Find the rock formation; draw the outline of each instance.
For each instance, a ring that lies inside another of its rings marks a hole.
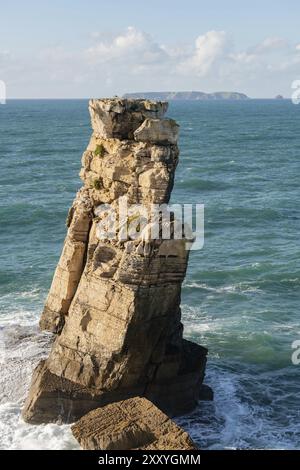
[[[117,211],[124,199],[128,205],[138,204],[147,209],[153,204],[169,203],[179,153],[177,145],[178,126],[174,120],[163,118],[168,103],[116,98],[90,101],[89,107],[93,130],[92,137],[82,158],[81,177],[85,185],[78,192],[67,219],[68,232],[40,322],[41,328],[57,335],[48,359],[40,363],[34,372],[31,387],[23,412],[24,420],[34,423],[54,421],[72,422],[93,409],[134,396],[145,396],[171,416],[192,410],[199,398],[204,377],[207,349],[182,338],[180,302],[181,285],[185,275],[189,253],[185,239],[163,239],[160,228],[157,238],[146,237],[151,223],[141,221],[134,212],[122,219],[119,214],[115,221],[116,232],[114,237],[102,237],[99,226],[105,226],[107,215],[106,204]],[[127,232],[137,217],[138,223],[134,240]],[[172,216],[167,226],[174,232],[174,220]]]
[[[72,431],[74,436],[84,450],[192,450],[197,448],[187,433],[186,433],[153,404],[145,398],[136,397],[127,400],[107,405],[101,408],[91,411],[72,426]]]

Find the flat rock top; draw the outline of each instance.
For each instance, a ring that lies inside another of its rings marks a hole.
[[[162,116],[167,110],[168,106],[168,102],[164,101],[155,101],[147,99],[131,99],[115,97],[116,98],[108,98],[90,99],[90,106],[97,106],[108,112],[124,113],[125,111],[130,112],[139,112],[146,111],[151,112],[158,113]]]
[[[118,98],[105,98],[103,99],[93,99],[89,101],[89,110],[91,117],[91,121],[94,133],[99,137],[106,138],[129,139],[133,139],[133,133],[144,121],[147,118],[161,119],[167,111],[168,103],[161,101],[153,101],[141,99],[136,100],[132,99]]]
[[[151,402],[145,398],[135,397],[96,409],[88,413],[71,427],[73,434],[83,449],[102,450],[133,450],[137,449],[160,450],[189,450],[197,448],[187,433],[178,426]]]

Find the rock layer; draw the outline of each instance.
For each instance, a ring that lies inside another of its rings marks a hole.
[[[147,237],[152,224],[138,217],[139,227],[133,240],[127,233],[137,217],[135,210],[123,220],[119,214],[115,222],[116,233],[113,238],[102,237],[99,228],[105,221],[107,214],[103,209],[103,203],[117,210],[121,204],[140,204],[146,211],[153,204],[163,204],[169,201],[179,154],[177,145],[178,125],[172,120],[164,119],[163,115],[167,108],[167,103],[142,100],[107,99],[90,101],[90,110],[93,132],[89,145],[83,155],[80,175],[84,183],[71,208],[67,219],[68,231],[62,253],[40,322],[41,328],[58,334],[48,359],[37,367],[23,412],[24,420],[34,423],[61,420],[69,423],[95,408],[136,395],[146,396],[170,415],[183,413],[192,409],[200,397],[205,368],[207,349],[182,339],[183,327],[181,321],[180,301],[181,285],[185,275],[189,255],[185,239],[164,239],[160,232],[156,238]],[[166,224],[173,234],[175,221],[171,218]]]
[[[111,404],[104,407],[92,411],[83,417],[71,427],[74,436],[84,450],[192,450],[197,448],[187,433],[185,432],[149,401],[144,398],[137,397]]]

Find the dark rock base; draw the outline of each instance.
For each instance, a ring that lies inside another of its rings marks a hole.
[[[155,378],[151,383],[138,385],[129,389],[119,389],[107,391],[103,391],[87,388],[63,378],[56,376],[48,370],[46,361],[41,361],[34,372],[30,389],[30,393],[25,403],[22,415],[25,421],[34,424],[53,422],[71,423],[79,419],[91,410],[119,401],[138,396],[147,398],[170,417],[184,414],[193,410],[200,399],[212,399],[212,393],[209,387],[202,385],[204,377],[207,350],[199,345],[186,341],[183,361],[178,375],[166,378]]]

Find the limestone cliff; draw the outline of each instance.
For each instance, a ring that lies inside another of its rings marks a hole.
[[[60,420],[70,423],[96,407],[135,396],[145,396],[170,415],[183,413],[192,409],[199,399],[204,375],[207,350],[182,338],[183,328],[181,322],[180,301],[181,285],[185,275],[189,253],[184,239],[146,238],[144,228],[135,239],[118,237],[134,216],[122,221],[118,217],[116,237],[101,239],[98,228],[107,214],[99,209],[106,203],[117,210],[124,197],[128,204],[141,204],[147,208],[153,203],[160,204],[169,202],[179,153],[177,145],[178,126],[174,120],[163,118],[168,103],[116,98],[90,101],[89,107],[93,130],[91,139],[83,155],[81,175],[84,185],[78,193],[67,217],[68,232],[40,322],[41,328],[58,334],[48,359],[39,364],[33,375],[32,384],[22,415],[26,421],[36,423]]]

